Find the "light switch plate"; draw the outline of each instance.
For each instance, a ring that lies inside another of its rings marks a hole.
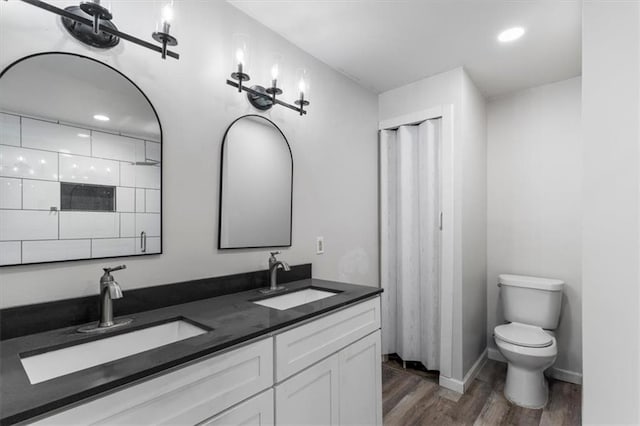
[[[322,236],[318,236],[316,240],[316,254],[323,254],[324,252],[324,239]]]

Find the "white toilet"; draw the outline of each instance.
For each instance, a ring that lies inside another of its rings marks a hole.
[[[548,398],[548,386],[543,371],[554,364],[557,354],[557,344],[553,332],[549,331],[557,328],[561,309],[563,280],[503,274],[498,277],[505,319],[511,323],[495,326],[494,336],[498,349],[508,362],[508,369],[504,393],[507,399],[520,406],[528,408],[541,408],[545,406]]]

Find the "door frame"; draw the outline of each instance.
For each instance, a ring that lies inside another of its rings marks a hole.
[[[432,119],[441,119],[442,177],[442,209],[443,219],[442,223],[440,267],[441,272],[440,277],[440,365],[441,385],[444,378],[451,378],[453,367],[453,305],[454,283],[454,259],[455,235],[459,235],[460,223],[456,223],[454,213],[454,155],[455,151],[454,136],[454,107],[450,103],[432,108],[380,121],[378,131],[396,129],[400,126],[417,124]],[[379,171],[378,191],[379,197],[379,212],[387,210],[386,200],[381,196],[383,182],[388,181],[387,168],[382,166],[386,161],[386,153],[382,149],[380,137],[378,143]],[[382,287],[383,267],[382,236],[386,234],[386,224],[381,213],[379,219],[379,257],[380,261],[379,276],[379,282]]]

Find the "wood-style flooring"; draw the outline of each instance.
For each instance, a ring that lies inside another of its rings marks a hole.
[[[581,386],[551,379],[549,380],[550,392],[549,403],[542,409],[526,409],[511,404],[504,396],[503,392],[506,375],[506,364],[488,360],[465,394],[461,395],[441,387],[437,384],[438,376],[430,372],[409,368],[405,370],[397,360],[390,360],[383,363],[383,404],[384,424],[388,426],[431,425],[581,425]]]

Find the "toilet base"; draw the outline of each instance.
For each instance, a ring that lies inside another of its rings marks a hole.
[[[521,407],[535,409],[543,408],[547,404],[548,398],[548,384],[544,376],[543,369],[533,370],[521,368],[509,363],[508,368],[504,392],[506,398],[511,402]]]

